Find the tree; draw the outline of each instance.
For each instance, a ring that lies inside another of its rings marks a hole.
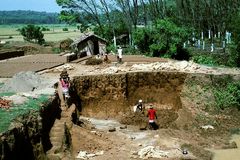
[[[20,29],[20,33],[24,38],[24,40],[31,42],[34,40],[36,42],[40,44],[43,44],[45,41],[43,37],[44,37],[44,35],[41,31],[41,27],[40,27],[33,25],[28,25]]]
[[[153,29],[153,44],[150,45],[150,48],[153,54],[153,56],[165,56],[173,58],[177,56],[178,52],[179,49],[182,48],[182,44],[187,40],[190,34],[189,30],[183,27],[180,27],[171,21],[166,19],[165,20],[159,19],[161,20],[157,20]]]
[[[177,16],[178,21],[183,24],[186,24],[193,27],[199,31],[204,31],[206,32],[211,29],[214,33],[215,34],[218,32],[226,33],[224,32],[229,29],[229,26],[231,18],[234,14],[239,11],[240,4],[240,0],[176,0],[176,4],[178,9]]]
[[[183,48],[182,50],[182,46],[183,42],[187,40],[190,32],[185,28],[177,26],[176,24],[171,21],[166,19],[165,20],[159,19],[161,20],[157,20],[155,24],[151,29],[146,27],[144,28],[138,28],[134,33],[134,39],[135,43],[140,51],[143,52],[151,52],[153,56],[157,57],[162,56],[179,59],[189,59],[188,55],[182,55],[185,54]]]

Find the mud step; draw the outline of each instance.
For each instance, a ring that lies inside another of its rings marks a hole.
[[[51,142],[54,148],[55,147],[61,147],[62,145],[62,141],[54,141],[52,142]]]
[[[65,135],[60,134],[62,135],[51,137],[50,138],[51,142],[55,142],[53,141],[57,142],[62,141],[62,140],[64,136]]]

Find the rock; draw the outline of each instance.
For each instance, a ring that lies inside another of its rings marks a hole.
[[[215,128],[211,125],[204,125],[206,126],[201,126],[201,128],[206,130],[209,129],[213,129]]]
[[[87,152],[85,151],[80,151],[77,156],[76,158],[82,159],[86,159],[87,157],[86,158]]]
[[[95,153],[98,157],[99,156],[104,154],[104,151],[100,151]]]
[[[146,130],[147,128],[147,126],[143,125],[145,126],[140,126],[139,130]]]
[[[87,154],[86,157],[88,158],[95,157],[97,155],[95,154]]]
[[[111,132],[115,132],[116,130],[116,128],[114,127],[110,127],[108,131]]]
[[[136,137],[132,136],[129,138],[132,140],[136,139]]]
[[[168,157],[168,152],[164,151],[158,149],[153,146],[148,146],[144,148],[142,148],[142,149],[138,151],[139,158],[147,159],[150,158],[162,158],[166,157],[164,158]]]
[[[127,125],[123,125],[125,126],[120,126],[120,129],[126,129],[127,127]]]
[[[159,135],[154,135],[155,138],[159,138]]]

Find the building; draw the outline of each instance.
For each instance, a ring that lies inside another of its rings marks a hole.
[[[104,39],[98,36],[93,33],[84,33],[72,43],[71,46],[76,51],[80,58],[85,56],[98,55],[98,54],[103,55],[106,53],[106,45],[107,41]]]

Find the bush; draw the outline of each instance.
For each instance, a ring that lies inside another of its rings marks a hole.
[[[62,30],[64,31],[68,31],[68,28],[63,28]]]
[[[230,52],[227,60],[227,64],[225,65],[232,67],[240,67],[240,62],[239,64],[240,60],[240,42],[238,42],[237,45],[234,45],[230,46]]]
[[[60,44],[60,50],[62,51],[66,50],[70,50],[72,48],[70,46],[73,42],[73,40],[69,38],[66,39],[61,41]]]
[[[214,93],[215,98],[217,107],[221,108],[222,109],[230,107],[238,107],[236,108],[240,109],[240,82],[230,82],[225,86],[215,88]]]
[[[150,46],[153,42],[153,39],[151,35],[151,30],[147,28],[138,28],[133,34],[134,41],[140,51],[141,52],[143,53],[150,52]]]
[[[98,65],[103,63],[103,60],[102,59],[90,58],[86,61],[86,65]]]
[[[203,64],[213,66],[214,65],[218,65],[218,64],[214,58],[210,56],[206,55],[197,55],[199,56],[195,56],[191,59],[196,63]]]
[[[54,47],[53,49],[52,47],[52,51],[57,54],[59,54],[61,52],[60,48],[58,48]]]
[[[36,42],[39,44],[43,44],[45,41],[43,37],[44,37],[44,34],[42,32],[40,27],[33,25],[28,25],[20,29],[20,33],[24,38],[24,40],[31,42],[32,42],[32,40],[38,41]]]
[[[155,57],[165,57],[184,60],[188,60],[190,56],[187,51],[183,49],[182,45],[188,38],[190,34],[190,30],[186,29],[187,28],[177,26],[176,24],[171,21],[166,19],[164,20],[160,19],[162,20],[159,20],[154,24],[153,28],[140,28],[135,31],[133,35],[134,41],[138,48],[141,52],[151,52],[152,56]]]
[[[42,31],[50,31],[50,29],[46,27],[42,27],[41,30]]]
[[[114,44],[109,44],[111,45],[107,45],[106,49],[107,53],[110,53],[111,51],[115,53],[117,53],[117,49],[115,48]]]

